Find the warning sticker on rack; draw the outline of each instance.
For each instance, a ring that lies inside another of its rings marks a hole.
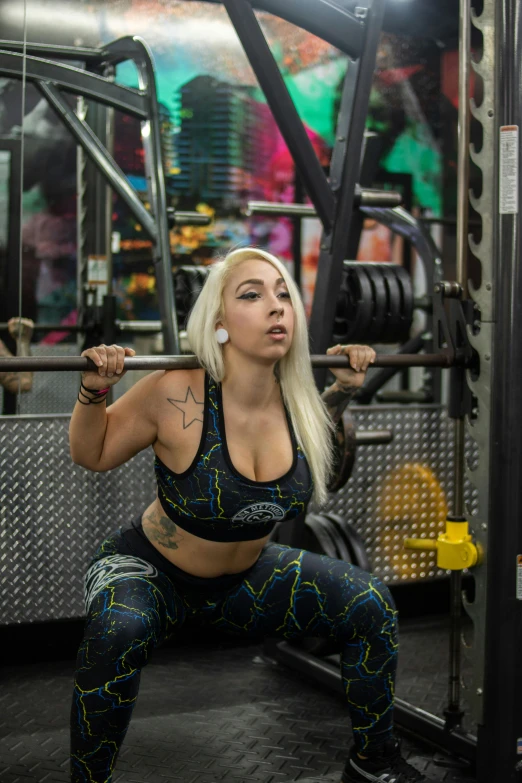
[[[500,214],[518,214],[518,183],[519,161],[519,127],[514,125],[500,127],[500,161],[499,184],[499,208]]]
[[[522,555],[517,555],[517,586],[516,588],[517,596],[516,596],[518,600],[522,600]]]

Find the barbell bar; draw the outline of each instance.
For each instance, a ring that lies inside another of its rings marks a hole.
[[[96,371],[98,366],[88,357],[68,357],[40,356],[38,357],[18,357],[0,358],[0,372],[75,371]],[[387,354],[377,355],[371,367],[451,367],[457,363],[450,354]],[[124,357],[124,370],[156,370],[197,369],[201,367],[196,356],[187,354],[176,356],[156,356]],[[311,356],[312,367],[325,368],[350,368],[348,356],[318,354]]]
[[[243,213],[248,217],[258,215],[289,217],[312,218],[317,217],[317,212],[314,206],[300,203],[285,203],[257,201],[250,201]],[[362,190],[360,198],[360,206],[376,206],[393,208],[399,206],[402,202],[402,197],[400,193],[393,191],[380,191]]]
[[[167,212],[169,220],[174,226],[209,226],[213,219],[209,215],[192,211],[178,211],[171,207],[167,207]]]
[[[116,320],[115,325],[116,331],[123,333],[154,334],[162,331],[162,326],[161,321],[157,320],[126,321]],[[87,326],[81,326],[77,324],[64,324],[56,323],[42,324],[36,323],[33,328],[33,332],[49,333],[55,331],[73,333],[82,333],[89,330]],[[0,332],[8,331],[8,322],[0,322]]]

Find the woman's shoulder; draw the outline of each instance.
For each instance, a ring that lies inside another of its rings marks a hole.
[[[157,387],[159,392],[165,391],[170,393],[174,391],[180,392],[191,389],[194,395],[198,391],[202,390],[204,393],[205,374],[205,370],[201,368],[196,369],[164,370],[158,380]]]

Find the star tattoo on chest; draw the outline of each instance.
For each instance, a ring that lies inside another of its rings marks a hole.
[[[185,400],[178,400],[170,398],[167,398],[171,404],[183,413],[183,429],[187,428],[195,421],[203,423],[203,412],[204,402],[199,402],[196,400],[190,387],[188,387]]]

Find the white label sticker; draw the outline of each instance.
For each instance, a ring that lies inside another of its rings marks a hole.
[[[107,279],[108,269],[107,260],[105,256],[88,256],[87,284],[89,288],[94,288],[96,292],[96,301],[92,303],[102,307],[103,302],[103,298],[108,292],[108,283]]]
[[[518,600],[522,600],[522,555],[517,555],[517,584],[516,591],[517,595],[516,596]]]
[[[519,132],[519,127],[514,125],[500,127],[500,161],[499,184],[499,208],[500,214],[518,214],[518,186],[519,152],[518,142]]]

